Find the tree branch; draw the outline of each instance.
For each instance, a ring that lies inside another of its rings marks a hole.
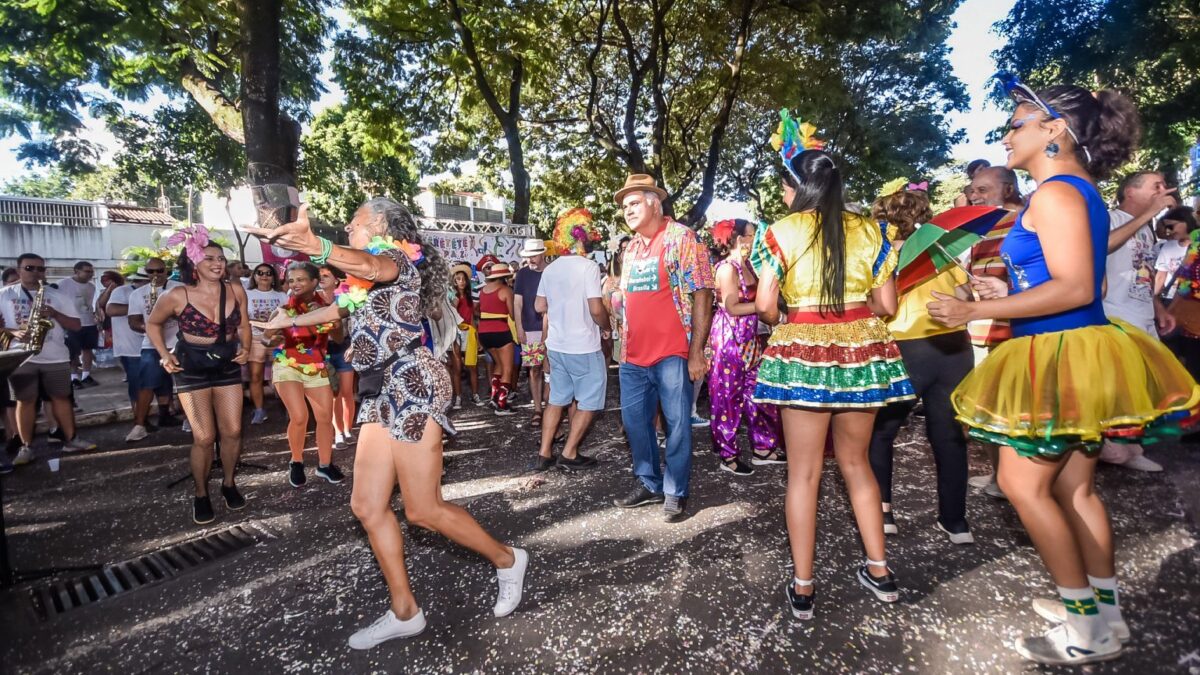
[[[181,85],[212,120],[215,126],[225,135],[239,144],[245,144],[245,133],[241,109],[237,102],[229,100],[213,81],[203,75],[189,57],[181,63]]]

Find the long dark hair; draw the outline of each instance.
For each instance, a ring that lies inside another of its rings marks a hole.
[[[1038,91],[1037,95],[1063,116],[1078,139],[1076,153],[1079,160],[1095,180],[1106,180],[1119,167],[1129,160],[1141,141],[1141,120],[1135,105],[1123,94],[1110,90],[1102,90],[1094,93],[1084,88],[1072,85],[1055,85]]]
[[[271,285],[270,291],[279,291],[280,281],[278,272],[274,265],[264,262],[258,264],[253,268],[251,290],[257,290],[257,283],[258,271],[261,269],[266,269],[270,271]]]
[[[467,299],[470,303],[474,303],[471,275],[461,270],[457,270],[452,276],[452,288],[456,294]],[[461,274],[464,278],[465,282],[463,290],[460,294],[458,287],[457,277]]]
[[[449,276],[448,268],[444,259],[436,247],[426,244],[415,219],[407,209],[393,199],[382,197],[376,197],[363,204],[372,213],[384,218],[388,234],[397,241],[405,240],[420,246],[424,259],[417,267],[421,280],[420,296],[422,310],[427,316],[444,305]]]
[[[782,178],[795,192],[795,197],[789,207],[790,214],[814,210],[817,224],[810,246],[821,245],[821,271],[822,275],[820,299],[821,311],[830,310],[835,314],[842,314],[844,307],[846,242],[843,216],[845,209],[842,179],[834,158],[823,150],[806,150],[790,159],[790,171],[784,171]]]
[[[195,273],[195,265],[188,256],[185,248],[180,254],[176,264],[176,268],[179,274],[179,280],[186,285],[191,286],[197,286],[198,279]],[[224,256],[224,249],[221,245],[214,243],[210,243],[202,249],[206,251],[211,248],[216,248]],[[229,264],[227,260],[227,272]]]

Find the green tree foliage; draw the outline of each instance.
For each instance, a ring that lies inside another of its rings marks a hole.
[[[40,173],[33,173],[6,181],[0,188],[0,194],[5,195],[30,197],[44,199],[62,199],[67,197],[72,189],[72,181],[70,176],[56,166],[47,171]]]
[[[1194,0],[1017,0],[1008,17],[997,24],[996,30],[1007,38],[1007,44],[996,53],[997,62],[1035,87],[1061,83],[1077,84],[1091,89],[1114,88],[1129,94],[1138,106],[1144,123],[1143,154],[1136,163],[1145,168],[1161,168],[1171,174],[1182,162],[1187,149],[1200,132],[1200,7]]]
[[[27,139],[20,155],[31,163],[59,163],[67,171],[85,171],[98,159],[99,149],[75,135],[82,129],[84,110],[105,98],[97,91],[108,91],[121,99],[142,100],[155,90],[190,96],[220,132],[240,144],[246,142],[242,115],[243,89],[241,61],[244,47],[242,14],[255,16],[254,12],[273,3],[256,0],[224,1],[182,0],[165,4],[148,0],[0,0],[0,96],[6,103],[0,107],[0,134],[20,134]],[[324,15],[325,0],[274,0],[282,3],[281,60],[282,101],[286,113],[296,120],[305,120],[309,103],[320,94],[318,54],[330,21]]]
[[[302,137],[302,169],[307,199],[315,216],[327,222],[340,225],[348,222],[359,205],[371,197],[385,195],[409,204],[416,189],[416,171],[414,153],[408,140],[408,133],[398,118],[388,118],[381,126],[372,123],[370,114],[362,110],[348,110],[343,106],[335,106],[324,111],[315,117],[311,130]]]

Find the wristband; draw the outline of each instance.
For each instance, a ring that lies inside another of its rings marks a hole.
[[[318,237],[321,244],[321,254],[310,258],[313,263],[319,266],[324,265],[327,261],[332,252],[333,242],[325,237]]]

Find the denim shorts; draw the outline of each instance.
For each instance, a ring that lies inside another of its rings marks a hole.
[[[578,401],[580,411],[601,411],[605,408],[607,383],[607,370],[601,350],[585,354],[570,354],[548,350],[550,366],[550,389],[549,404],[557,406],[567,406],[574,400]]]
[[[156,396],[164,397],[171,395],[173,388],[173,381],[171,377],[161,365],[159,356],[157,351],[153,349],[143,349],[141,353],[140,367],[138,373],[138,384],[140,389],[148,389],[153,390]]]

